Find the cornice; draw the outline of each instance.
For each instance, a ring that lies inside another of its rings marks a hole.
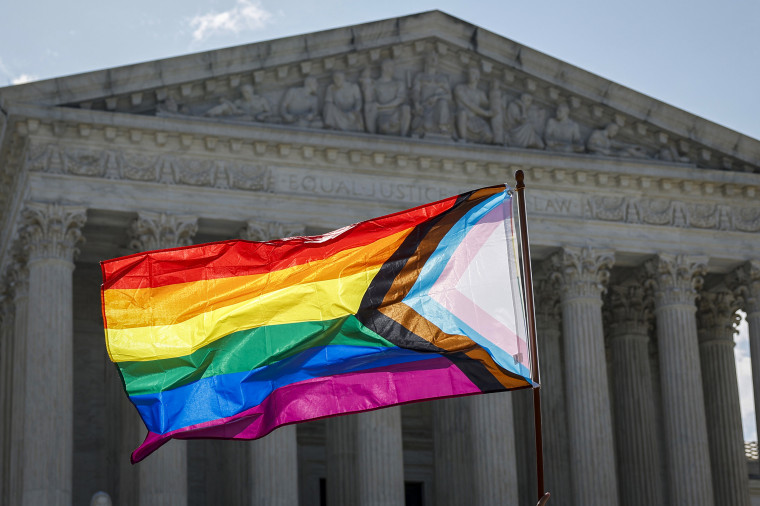
[[[108,97],[109,107],[122,103],[138,107],[146,103],[155,103],[175,87],[181,94],[214,93],[220,87],[234,87],[243,80],[258,84],[274,81],[289,87],[309,75],[323,74],[335,68],[355,68],[376,63],[382,58],[405,55],[415,57],[433,49],[443,56],[443,60],[462,66],[478,65],[489,79],[499,79],[506,86],[532,93],[542,100],[556,105],[560,99],[568,101],[573,108],[590,108],[592,116],[604,122],[613,121],[658,145],[676,145],[687,152],[697,164],[736,171],[755,170],[760,162],[760,141],[743,135],[668,105],[439,11],[433,11],[414,15],[325,31],[127,66],[0,89],[0,105],[7,108],[16,103],[32,102],[53,105],[69,104],[87,108],[92,101]]]

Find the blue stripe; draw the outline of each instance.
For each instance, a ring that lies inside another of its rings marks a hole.
[[[515,361],[514,357],[493,343],[442,306],[429,295],[429,291],[440,276],[454,253],[471,229],[489,213],[510,198],[505,191],[489,198],[462,216],[443,238],[423,267],[415,283],[403,301],[421,315],[436,325],[444,332],[450,334],[467,336],[484,348],[499,365],[509,371],[528,378],[530,374],[526,367]]]
[[[397,347],[384,348],[338,345],[330,345],[309,349],[276,363],[249,371],[207,377],[195,382],[175,389],[157,393],[130,396],[147,427],[152,432],[161,434],[192,425],[231,416],[259,404],[276,389],[294,383],[310,379],[329,376],[402,363],[424,360],[440,356],[432,353],[422,353]]]

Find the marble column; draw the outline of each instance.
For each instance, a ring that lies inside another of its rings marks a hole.
[[[22,466],[22,505],[69,505],[72,500],[73,434],[73,305],[72,277],[76,247],[82,238],[81,229],[86,221],[86,211],[83,207],[44,203],[29,202],[23,212],[22,237],[28,247],[28,307],[25,332],[25,391]]]
[[[561,311],[559,295],[559,280],[547,270],[548,265],[543,265],[535,272],[534,283],[534,290],[536,302],[536,318],[540,368],[543,447],[544,459],[544,469],[546,490],[552,494],[552,499],[567,505],[572,502],[572,489],[570,474],[568,437],[563,356],[561,336]]]
[[[665,435],[669,504],[683,504],[707,506],[713,504],[713,490],[697,334],[695,297],[706,269],[706,259],[701,257],[662,254],[646,264],[654,289],[656,327],[659,349],[660,375],[662,396],[663,428]]]
[[[11,415],[10,419],[11,427],[9,472],[9,504],[21,504],[23,489],[23,459],[25,420],[24,416],[26,384],[26,331],[28,319],[28,270],[26,266],[26,257],[14,265],[11,284],[12,284],[14,312],[14,343],[13,352],[14,372],[12,382]]]
[[[326,440],[325,444],[326,452],[326,491],[327,503],[331,506],[353,506],[359,504],[358,480],[356,475],[357,457],[357,421],[353,415],[346,415],[327,419],[325,423]]]
[[[737,306],[733,294],[727,290],[702,292],[699,304],[698,331],[703,385],[715,500],[715,504],[729,504],[739,506],[749,506],[749,485],[745,453],[734,349],[734,323],[738,323]]]
[[[250,453],[251,465],[250,488],[251,506],[289,506],[298,504],[298,494],[297,475],[298,464],[297,451],[296,426],[290,425],[277,429],[263,438],[250,442]]]
[[[739,304],[745,312],[748,325],[751,361],[753,381],[753,391],[755,402],[755,411],[756,425],[760,434],[760,260],[753,260],[736,269],[732,274],[730,283],[739,300]]]
[[[614,258],[612,251],[572,247],[566,247],[551,258],[560,286],[565,359],[565,370],[570,451],[570,468],[573,480],[574,502],[577,506],[606,505],[619,504],[615,464],[615,455],[603,330],[602,309],[602,296]]]
[[[374,411],[332,418],[326,421],[327,485],[327,501],[332,506],[391,506],[404,503],[404,475],[400,407],[391,407]]]
[[[661,471],[659,439],[655,436],[660,428],[656,420],[656,409],[649,354],[649,328],[652,323],[652,300],[648,295],[642,276],[637,276],[610,287],[606,302],[608,321],[608,334],[611,369],[614,373],[611,377],[615,426],[616,454],[618,466],[620,501],[621,506],[664,505],[666,500]]]
[[[251,504],[255,506],[288,506],[298,503],[298,448],[295,426],[287,426],[278,429],[261,439],[251,443],[250,457],[251,469]],[[250,220],[239,234],[241,239],[253,241],[266,241],[293,235],[303,235],[304,225],[286,224],[270,221]],[[330,480],[326,480],[329,488]]]
[[[138,500],[140,506],[184,506],[188,503],[187,480],[187,442],[182,440],[172,440],[138,464]],[[139,212],[136,220],[132,222],[128,232],[130,239],[129,248],[134,251],[145,251],[190,245],[197,230],[197,218],[163,213]],[[135,441],[135,448],[141,443],[147,432],[142,420],[135,416],[136,409],[124,398],[125,419],[138,426],[139,441]],[[126,432],[133,432],[127,427]]]
[[[433,416],[435,503],[439,506],[452,506],[466,504],[474,506],[483,506],[497,504],[519,504],[518,477],[515,450],[512,400],[511,393],[506,392],[434,401]]]
[[[12,413],[13,348],[14,343],[12,295],[6,283],[4,279],[0,287],[0,504],[6,504],[10,502],[9,492],[11,421]]]

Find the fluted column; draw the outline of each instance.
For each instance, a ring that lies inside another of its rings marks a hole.
[[[295,425],[280,428],[261,439],[252,442],[250,454],[251,470],[251,497],[253,506],[290,506],[298,503],[298,489],[297,438]],[[266,241],[293,235],[303,234],[304,225],[284,224],[270,221],[250,220],[239,234],[241,239],[256,241]],[[328,477],[328,488],[330,482]]]
[[[138,498],[140,506],[184,506],[188,503],[187,480],[187,442],[182,440],[172,440],[138,464]],[[196,217],[147,212],[140,212],[137,219],[131,224],[129,231],[130,240],[129,248],[135,251],[146,251],[190,245],[193,237],[197,231],[197,221]],[[125,402],[126,419],[137,425],[139,441],[135,441],[135,447],[141,443],[146,433],[146,429],[131,403]],[[127,434],[132,431],[127,427]]]
[[[29,256],[27,265],[29,273],[28,304],[25,341],[26,345],[24,423],[22,469],[22,505],[69,505],[72,499],[73,437],[73,307],[72,275],[77,244],[82,238],[81,229],[86,219],[86,211],[83,207],[31,202],[24,208],[22,236],[28,247]]]
[[[13,353],[14,371],[12,382],[11,416],[10,420],[11,426],[9,473],[9,504],[21,504],[23,491],[23,459],[25,420],[26,362],[26,331],[28,319],[28,270],[26,266],[26,258],[21,262],[17,263],[13,271],[12,289],[13,293],[14,317],[14,340]]]
[[[732,273],[731,285],[739,300],[739,304],[746,313],[746,318],[748,323],[750,352],[753,381],[753,391],[755,402],[755,410],[756,426],[760,434],[760,260],[753,260],[743,265]]]
[[[374,411],[328,419],[326,423],[327,475],[327,502],[332,506],[391,506],[404,503],[404,473],[400,407],[392,407]]]
[[[612,252],[585,248],[567,247],[552,257],[560,286],[565,358],[565,369],[571,470],[573,481],[574,497],[576,506],[602,505],[606,506],[618,504],[618,494],[615,465],[614,443],[603,331],[602,309],[602,295],[614,258]]]
[[[0,503],[9,503],[10,473],[10,445],[11,435],[13,360],[13,320],[12,295],[5,282],[0,287]]]
[[[357,440],[358,506],[392,506],[404,503],[404,474],[401,417],[401,408],[397,406],[379,410],[357,414],[357,429],[356,434]]]
[[[357,421],[354,415],[346,415],[327,419],[325,423],[326,439],[326,489],[327,503],[331,506],[350,506],[357,505],[359,500],[359,493],[356,473],[357,457]]]
[[[298,504],[297,468],[298,470],[297,452],[296,425],[290,425],[277,429],[263,438],[251,442],[250,452],[251,464],[250,494],[252,506],[289,506]]]
[[[729,504],[733,506],[749,506],[749,484],[746,462],[734,351],[734,324],[738,319],[736,302],[732,293],[726,290],[702,292],[699,307],[699,342],[706,413],[715,500],[715,504]]]
[[[435,505],[440,506],[456,506],[470,503],[474,494],[474,484],[469,471],[472,467],[472,448],[468,437],[469,425],[469,398],[452,398],[434,401],[432,408],[433,424]]]
[[[697,335],[695,298],[706,269],[706,259],[700,257],[678,256],[662,254],[647,264],[655,290],[655,313],[659,352],[663,415],[663,427],[665,434],[669,504],[713,505],[713,491],[700,362]]]
[[[547,265],[542,265],[534,279],[534,290],[536,301],[536,318],[540,364],[542,424],[545,482],[546,488],[557,502],[567,505],[572,504],[572,489],[569,470],[569,454],[563,356],[561,337],[561,311],[558,286],[560,281],[547,271]]]
[[[620,506],[653,506],[666,504],[665,492],[662,479],[658,438],[654,436],[659,429],[656,419],[655,405],[649,356],[649,339],[648,332],[652,316],[652,300],[647,295],[643,281],[639,276],[610,287],[607,300],[609,322],[609,348],[612,374],[613,407],[615,416],[616,442],[620,497]]]
[[[452,506],[465,504],[475,506],[484,506],[498,504],[519,504],[518,481],[515,453],[512,396],[507,392],[439,400],[433,403],[433,424],[435,475],[435,503],[439,506]]]

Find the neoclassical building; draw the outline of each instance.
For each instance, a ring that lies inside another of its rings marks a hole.
[[[290,235],[315,234],[481,186],[512,180],[515,169],[525,170],[540,342],[546,481],[555,505],[750,505],[750,483],[744,451],[733,347],[736,310],[747,312],[756,384],[760,382],[760,142],[628,89],[439,11],[0,89],[0,504],[88,504],[95,493],[104,490],[117,505],[523,505],[536,504],[531,397],[527,391],[415,404],[282,428],[257,442],[173,441],[142,463],[130,466],[129,454],[146,434],[105,351],[100,308],[98,261],[134,252],[238,237],[260,241]]]

